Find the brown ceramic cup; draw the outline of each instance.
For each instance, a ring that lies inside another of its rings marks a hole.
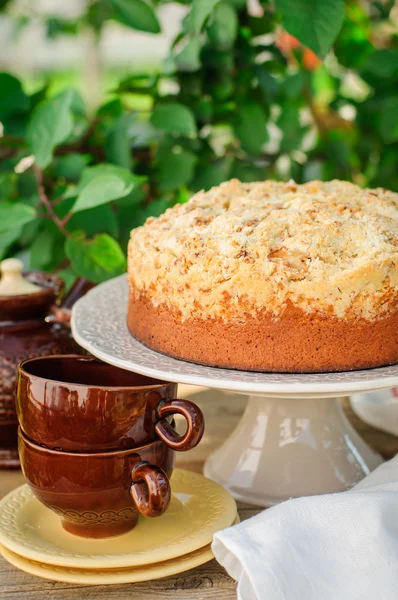
[[[139,513],[147,517],[159,517],[166,511],[170,501],[171,494],[169,480],[173,468],[174,452],[160,440],[133,450],[86,454],[62,452],[41,447],[31,441],[19,429],[19,449],[21,465],[26,481],[32,491],[41,502],[60,516],[64,529],[71,533],[82,537],[101,538],[123,534],[135,527]]]
[[[66,355],[62,356],[40,357],[22,362],[18,369],[16,404],[18,418],[22,431],[35,442],[48,448],[79,452],[98,452],[109,450],[133,448],[158,439],[173,449],[183,451],[191,449],[199,443],[204,431],[204,420],[200,409],[190,401],[176,399],[177,385],[161,381],[120,369],[89,356]],[[176,414],[184,415],[187,425],[186,431],[182,436],[176,433],[169,420]]]

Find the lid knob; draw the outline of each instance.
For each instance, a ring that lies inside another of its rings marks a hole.
[[[23,264],[21,260],[13,258],[3,260],[0,264],[0,269],[2,276],[0,280],[0,296],[13,296],[22,295],[40,292],[43,288],[30,282],[24,278],[22,274],[23,268]]]

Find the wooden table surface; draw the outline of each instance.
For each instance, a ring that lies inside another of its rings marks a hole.
[[[145,600],[236,600],[236,588],[235,583],[215,560],[189,571],[170,577],[145,583],[127,584],[111,586],[85,586],[48,581],[25,573],[12,566],[0,557],[0,597],[9,600],[44,600],[48,597],[55,600]],[[186,454],[182,453],[177,456],[177,466],[201,472],[204,461],[211,451],[221,444],[237,423],[244,409],[246,400],[244,396],[235,395],[232,402],[231,396],[212,390],[195,393],[195,401],[201,406],[206,418],[206,433],[199,447]],[[347,400],[343,400],[343,406],[350,421],[372,447],[386,458],[390,458],[398,452],[398,438],[369,427],[358,419],[351,411]],[[0,475],[0,498],[23,482],[22,473],[2,471]],[[242,520],[260,512],[251,506],[239,504],[239,513]]]

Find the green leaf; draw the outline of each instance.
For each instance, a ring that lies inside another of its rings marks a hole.
[[[298,108],[289,103],[283,109],[276,123],[278,127],[282,130],[283,136],[281,141],[280,150],[282,152],[289,152],[300,148],[306,128],[302,127],[299,120],[299,115]]]
[[[111,117],[116,118],[120,116],[123,112],[123,106],[120,98],[114,98],[99,107],[96,113],[97,117]],[[121,93],[122,90],[118,88],[114,93]]]
[[[266,64],[264,65],[258,65],[256,69],[256,73],[258,80],[259,85],[266,96],[267,100],[273,99],[278,91],[278,86],[279,82],[269,71]]]
[[[203,48],[202,55],[202,62],[208,66],[206,67],[213,67],[221,72],[225,72],[231,75],[235,70],[235,66],[234,53],[226,51],[215,50],[214,48],[208,45]],[[211,86],[212,81],[208,82]]]
[[[24,225],[21,229],[21,233],[19,241],[22,246],[30,246],[38,235],[43,225],[43,223],[40,219],[36,218],[34,220],[30,221]]]
[[[157,176],[159,183],[159,188],[161,191],[172,190],[190,182],[193,176],[194,171],[194,167],[197,161],[196,155],[186,150],[179,148],[168,149],[160,153],[157,160]]]
[[[16,227],[1,233],[0,238],[0,261],[6,256],[9,249],[19,238],[21,234],[21,227]]]
[[[290,74],[285,78],[282,84],[283,90],[288,98],[295,98],[301,94],[305,83],[305,73],[298,71],[300,72]],[[315,76],[317,72],[313,75]]]
[[[169,102],[171,103],[158,104],[155,108],[151,118],[152,124],[159,129],[166,131],[170,133],[179,134],[187,136],[196,136],[197,132],[196,124],[194,115],[188,107],[182,104],[175,102]]]
[[[87,167],[88,157],[85,155],[71,152],[71,153],[61,157],[56,158],[53,164],[54,171],[57,177],[62,177],[74,181],[78,180],[81,177],[83,170]]]
[[[136,176],[126,169],[115,165],[105,164],[100,164],[93,167],[87,168],[83,173],[81,180],[76,190],[77,199],[71,210],[74,213],[101,205],[122,197],[126,196],[137,186],[141,184],[145,181],[145,177]]]
[[[35,238],[30,249],[30,268],[43,269],[50,263],[53,255],[53,250],[57,237],[57,235],[50,231],[46,230],[42,230]]]
[[[145,223],[146,219],[152,216],[156,217],[164,213],[167,209],[174,205],[175,201],[167,197],[163,197],[149,203],[149,204],[137,207],[135,211],[130,213],[130,229],[137,227]]]
[[[377,76],[381,78],[390,78],[398,76],[398,49],[380,49],[372,53],[368,58],[363,66],[363,71]]]
[[[207,123],[211,121],[214,114],[214,108],[213,99],[209,96],[204,96],[195,102],[193,106],[197,120]]]
[[[107,233],[117,239],[119,235],[119,228],[118,219],[111,205],[107,204],[103,204],[94,208],[79,212],[73,215],[68,224],[68,228],[71,230],[83,230],[88,238],[100,233]]]
[[[87,184],[79,195],[76,202],[72,208],[71,212],[74,213],[104,204],[128,194],[131,188],[126,186],[122,179],[114,175],[99,175]]]
[[[78,30],[77,23],[74,21],[70,21],[51,16],[47,18],[46,25],[46,34],[48,38],[52,40],[56,38],[61,35],[75,35]]]
[[[170,198],[164,197],[151,202],[143,208],[142,214],[145,215],[145,219],[149,217],[157,217],[164,213],[167,209],[167,208],[171,207],[174,203]]]
[[[10,115],[25,111],[29,108],[29,99],[25,94],[22,88],[20,81],[13,76],[7,73],[0,73],[0,119],[5,119]]]
[[[57,275],[62,278],[65,284],[65,293],[68,293],[71,288],[75,282],[76,280],[76,275],[71,268],[66,268],[57,271]]]
[[[116,276],[124,273],[126,268],[126,259],[124,254],[118,243],[112,237],[107,234],[100,234],[91,239],[86,240],[84,234],[80,233],[67,239],[65,245],[65,252],[71,262],[72,267],[76,275],[83,277],[95,283],[99,283]]]
[[[259,181],[267,178],[267,172],[264,164],[260,165],[253,162],[247,162],[241,161],[237,159],[233,165],[232,171],[230,176],[238,179],[243,182],[248,182]]]
[[[227,2],[233,6],[235,8],[239,10],[244,8],[247,4],[247,0],[227,0]]]
[[[203,189],[207,190],[214,186],[216,186],[227,180],[230,176],[231,168],[233,159],[230,157],[225,157],[214,162],[210,162],[204,165],[198,165],[196,169],[195,179],[192,185],[192,189],[196,191]]]
[[[29,198],[36,197],[34,204],[37,204],[38,200],[37,191],[37,185],[36,178],[32,170],[28,170],[18,175],[17,184],[17,191],[18,197],[25,199]],[[2,183],[0,178],[0,186],[2,187]]]
[[[361,3],[356,3],[350,2],[346,4],[346,13],[342,29],[334,45],[334,52],[341,66],[355,70],[362,66],[367,57],[374,52],[374,47],[370,40],[373,36],[371,29],[371,22],[367,13],[367,7]]]
[[[112,6],[119,21],[128,26],[134,29],[151,33],[159,33],[161,30],[160,24],[152,7],[142,0],[110,0]]]
[[[234,93],[235,87],[236,78],[227,72],[221,72],[218,76],[218,82],[211,83],[213,99],[217,102],[221,103],[227,100],[232,97]]]
[[[138,120],[132,124],[129,129],[129,133],[132,143],[133,148],[146,148],[151,145],[161,140],[162,136],[162,132],[155,128],[150,121],[144,120]]]
[[[145,198],[145,193],[141,188],[137,188],[137,190],[133,192],[128,196],[122,199],[116,201],[117,211],[116,215],[117,217],[119,234],[118,238],[123,247],[127,246],[130,236],[131,229],[142,223],[138,221],[137,214],[144,208],[146,208],[146,203],[142,202]]]
[[[340,80],[331,76],[324,63],[319,67],[318,67],[312,75],[312,86],[314,101],[315,104],[319,104],[321,106],[329,106],[335,99],[339,89],[341,94],[341,85]],[[308,73],[301,73],[302,77],[301,76],[302,83],[297,84],[295,96],[299,96],[305,88],[306,80],[308,77]],[[358,98],[358,93],[356,89],[354,97]],[[306,82],[309,84],[308,78]],[[294,97],[291,93],[290,97]]]
[[[36,108],[31,117],[28,125],[27,136],[27,140],[36,159],[36,163],[39,167],[44,168],[51,162],[53,149],[67,138],[71,134],[73,127],[73,121],[71,111],[71,105],[75,98],[73,89],[67,89],[66,91],[52,99],[41,104]]]
[[[249,16],[248,21],[248,25],[250,28],[253,37],[263,36],[265,34],[271,33],[275,27],[275,23],[271,11],[264,11],[264,15],[256,17],[257,16]]]
[[[2,233],[19,228],[36,218],[36,209],[21,202],[17,203],[14,203],[6,201],[0,201],[0,232]]]
[[[267,123],[264,111],[260,105],[252,102],[245,105],[239,109],[235,126],[235,132],[241,143],[243,149],[250,154],[258,154],[261,152],[263,145],[268,141]]]
[[[77,195],[81,192],[85,186],[100,175],[113,175],[123,180],[126,187],[133,187],[145,181],[146,177],[136,175],[129,170],[116,165],[106,163],[102,163],[91,167],[86,168],[84,172],[77,188]]]
[[[380,131],[383,139],[386,143],[390,143],[398,140],[398,96],[390,96],[383,101],[383,103],[380,118]]]
[[[80,92],[76,89],[70,87],[71,98],[71,102],[70,107],[72,114],[84,118],[86,117],[86,109],[84,100]],[[88,124],[86,121],[85,125],[87,128]]]
[[[207,33],[210,41],[220,50],[228,50],[233,46],[237,36],[239,23],[236,12],[233,7],[225,2],[222,2],[217,5],[210,23],[207,28]]]
[[[0,200],[7,200],[12,197],[14,197],[16,193],[19,193],[19,189],[16,188],[20,178],[17,179],[15,172],[5,172],[0,174]],[[36,188],[36,180],[35,182],[35,190]]]
[[[348,179],[350,171],[349,169],[350,163],[350,149],[344,135],[339,132],[330,132],[329,137],[325,142],[323,146],[323,150],[327,157],[326,163],[329,167],[333,165],[333,172],[341,179]],[[327,180],[331,177],[327,176]]]
[[[344,18],[344,0],[276,0],[276,10],[282,14],[282,23],[287,32],[297,38],[303,45],[308,47],[322,58],[327,54],[334,42],[342,26]]]
[[[101,205],[126,195],[131,189],[131,187],[127,187],[122,179],[114,175],[100,175],[91,181],[80,193],[76,202],[72,209],[74,213]]]
[[[112,7],[106,2],[102,0],[95,0],[94,2],[90,2],[85,17],[88,23],[93,27],[96,32],[100,32],[105,23],[108,19],[112,18]]]
[[[154,93],[157,80],[157,76],[139,73],[137,74],[131,75],[119,82],[118,86],[114,91],[114,93],[122,94],[125,93],[135,93],[149,95]]]
[[[128,195],[118,199],[115,202],[118,208],[118,212],[120,207],[125,206],[132,207],[141,204],[145,197],[145,192],[142,186],[136,186]],[[119,211],[118,214],[119,217]]]
[[[105,146],[106,157],[108,161],[125,168],[129,169],[131,165],[130,140],[129,141],[128,127],[130,120],[130,115],[124,114],[116,119],[114,126],[107,138]]]
[[[191,33],[196,34],[200,33],[205,22],[218,2],[220,0],[192,0],[192,6],[191,10],[189,14],[188,23],[188,28]]]
[[[199,36],[196,36],[191,38],[187,38],[181,50],[175,55],[174,59],[177,66],[179,70],[184,71],[191,72],[196,71],[200,68],[201,64],[200,59],[200,54],[202,46],[202,42]]]
[[[31,110],[35,109],[38,105],[46,99],[46,95],[48,90],[48,84],[45,84],[45,85],[41,87],[35,92],[31,95],[29,97],[30,108]]]

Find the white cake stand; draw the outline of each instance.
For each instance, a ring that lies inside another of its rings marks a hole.
[[[219,449],[210,456],[205,466],[205,475],[225,486],[237,499],[261,506],[269,506],[291,497],[341,491],[350,488],[382,462],[382,458],[373,452],[350,425],[341,408],[338,398],[344,395],[390,388],[398,385],[398,366],[351,372],[312,374],[292,374],[258,373],[209,367],[181,361],[153,351],[144,346],[129,334],[125,323],[127,306],[127,279],[123,276],[97,286],[75,304],[72,314],[72,332],[77,342],[92,354],[113,365],[149,376],[170,381],[238,392],[249,396],[247,408],[237,428]]]

